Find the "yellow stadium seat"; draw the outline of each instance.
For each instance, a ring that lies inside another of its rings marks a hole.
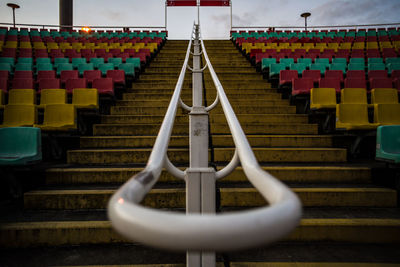
[[[314,43],[304,43],[302,48],[306,50],[308,52],[309,49],[313,49],[314,47]]]
[[[47,49],[47,48],[44,43],[45,42],[33,42],[33,48],[36,49]]]
[[[265,48],[265,44],[263,43],[255,43],[254,46],[256,49],[261,49]]]
[[[316,43],[315,45],[315,49],[320,49],[320,52],[323,52],[327,47],[326,43]]]
[[[53,104],[51,105],[46,105],[44,113],[44,120],[42,125],[35,125],[35,126],[47,131],[60,131],[77,130],[77,115],[75,106],[71,104]]]
[[[354,43],[353,44],[352,49],[364,49],[365,47],[365,43],[363,42],[356,42]]]
[[[44,108],[47,106],[45,105],[54,104],[66,104],[67,102],[67,94],[65,89],[44,89],[41,91],[40,104],[37,108]]]
[[[4,107],[4,116],[3,123],[0,127],[14,127],[29,126],[33,126],[37,121],[37,113],[36,106],[34,105],[15,105],[9,104]]]
[[[367,42],[366,49],[378,49],[379,47],[377,42]]]
[[[18,44],[18,42],[16,41],[7,41],[4,46],[4,48],[17,48]]]
[[[380,42],[379,45],[381,50],[383,50],[385,48],[393,48],[393,46],[390,41],[383,41],[385,42]]]
[[[336,90],[333,88],[312,88],[310,92],[310,109],[314,110],[319,109],[332,109],[336,108]]]
[[[8,104],[19,105],[34,105],[36,102],[36,93],[34,89],[13,89],[9,91],[9,95]]]
[[[97,89],[74,89],[73,91],[72,100],[72,104],[77,108],[99,109],[99,100],[98,93]]]
[[[371,103],[374,104],[397,104],[398,102],[398,93],[396,89],[384,88],[376,88],[371,90]]]
[[[32,46],[30,42],[20,42],[19,47],[22,48],[32,48]]]
[[[339,47],[339,49],[345,49],[350,50],[352,46],[352,43],[341,43]]]
[[[367,93],[366,89],[362,88],[345,88],[341,90],[341,104],[367,104]]]
[[[293,51],[294,53],[295,49],[301,49],[301,43],[292,43],[288,48],[292,49],[292,53]]]
[[[371,130],[375,129],[379,125],[376,123],[369,123],[368,118],[368,108],[367,104],[338,104],[336,108],[336,129],[345,130]]]
[[[49,53],[51,50],[52,49],[59,49],[59,47],[57,43],[47,43],[47,48]]]
[[[242,46],[242,51],[245,51],[246,53],[250,53],[250,51],[253,47],[252,43],[243,43]],[[136,43],[133,47],[138,53],[138,49],[144,48],[144,45],[141,43]]]
[[[328,49],[334,49],[334,50],[336,53],[339,47],[339,43],[328,43],[327,46]]]
[[[397,104],[376,104],[374,107],[374,122],[380,125],[400,125],[400,104],[396,103]]]

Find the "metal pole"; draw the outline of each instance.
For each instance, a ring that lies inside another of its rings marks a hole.
[[[186,205],[187,213],[215,213],[215,170],[212,168],[208,168],[208,148],[209,144],[208,127],[208,114],[203,104],[203,72],[201,69],[201,47],[199,31],[199,25],[195,25],[196,29],[195,34],[193,60],[192,86],[193,94],[193,108],[189,115],[190,134],[189,138],[190,162],[190,166],[186,171]],[[192,267],[215,267],[215,253],[202,251],[187,251],[187,266]]]
[[[165,1],[165,29],[167,32],[167,1]]]
[[[199,0],[197,4],[198,10],[198,19],[197,24],[200,25],[200,2]]]
[[[232,5],[232,0],[230,2],[230,24],[231,28],[230,26],[230,31],[232,31],[233,23],[233,18],[232,20],[233,15],[231,14],[233,14]]]
[[[305,17],[305,30],[307,33],[307,17]]]
[[[15,8],[13,8],[13,26],[15,29]]]

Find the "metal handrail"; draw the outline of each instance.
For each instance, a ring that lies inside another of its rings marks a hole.
[[[242,129],[237,119],[209,60],[202,40],[201,39],[204,55],[212,76],[236,146],[237,154],[234,158],[233,163],[239,157],[246,175],[269,203],[269,206],[238,212],[229,212],[221,214],[184,214],[176,212],[167,212],[144,207],[139,204],[155,183],[160,175],[162,167],[167,164],[166,155],[170,137],[182,87],[183,79],[188,61],[192,41],[190,41],[182,70],[171,101],[146,168],[140,173],[134,176],[117,191],[110,200],[108,207],[108,214],[114,228],[125,237],[153,246],[169,250],[196,251],[228,251],[248,248],[265,244],[279,239],[285,236],[298,225],[301,215],[301,205],[297,196],[282,183],[263,170],[259,166]]]

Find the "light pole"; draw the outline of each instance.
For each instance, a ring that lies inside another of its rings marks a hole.
[[[311,17],[311,13],[307,12],[303,13],[299,16],[304,17],[305,21],[305,31],[307,31],[307,19],[310,15]]]
[[[14,3],[7,3],[7,6],[11,8],[12,8],[13,12],[13,26],[15,29],[15,9],[21,8],[20,7],[20,6]]]

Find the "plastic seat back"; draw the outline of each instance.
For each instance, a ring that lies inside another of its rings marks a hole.
[[[93,80],[96,79],[101,78],[102,74],[101,75],[101,71],[97,70],[85,70],[83,73],[83,78],[85,78],[86,79],[88,83],[92,84]]]
[[[279,85],[290,84],[291,84],[293,79],[297,79],[298,78],[298,74],[297,70],[282,70],[280,71],[279,80]]]
[[[132,63],[122,63],[124,64],[120,64],[118,67],[119,70],[123,70],[125,72],[125,76],[130,76],[135,77],[135,73],[136,65]]]
[[[320,70],[304,70],[302,74],[303,79],[304,78],[308,78],[312,79],[314,83],[317,83],[321,77],[321,73]]]
[[[6,105],[4,108],[4,117],[2,127],[13,127],[28,126],[32,126],[36,123],[37,117],[37,115],[36,106],[32,105]]]
[[[96,69],[97,68],[98,68],[100,64],[104,64],[104,58],[90,58],[90,63],[92,63]]]
[[[108,63],[110,63],[114,65],[114,68],[120,65],[121,63],[122,65],[122,58],[118,57],[119,58],[110,58],[108,59]]]
[[[319,82],[319,87],[322,88],[334,88],[337,93],[340,93],[341,87],[340,79],[338,78],[331,78],[327,77],[329,78],[321,78]]]
[[[34,105],[36,102],[36,92],[32,89],[13,89],[9,91],[9,97],[8,104],[25,105]]]
[[[336,110],[336,128],[344,129],[343,128],[350,130],[351,129],[357,128],[357,126],[369,126],[370,124],[368,120],[368,108],[367,104],[338,104]]]
[[[87,62],[86,63],[86,58],[82,58],[76,57],[78,58],[72,58],[71,62],[74,68],[79,68],[77,67],[81,64],[86,64]]]
[[[81,108],[98,109],[99,105],[99,100],[98,93],[97,89],[93,88],[94,89],[77,89],[73,90],[72,100],[72,104],[77,108]]]
[[[336,90],[333,88],[312,88],[310,91],[310,109],[335,108],[336,108]]]
[[[272,64],[276,64],[276,59],[274,58],[263,58],[261,62],[261,66],[263,70],[266,69],[270,68],[271,63]]]
[[[52,104],[50,105],[46,105],[44,115],[43,125],[39,125],[41,129],[46,130],[64,131],[73,130],[77,129],[77,115],[75,106],[71,104]]]
[[[53,79],[40,79],[39,82],[39,88],[38,93],[42,93],[40,92],[44,89],[60,89],[61,87],[60,79],[56,78],[51,78]]]
[[[366,89],[366,82],[365,78],[346,78],[344,82],[344,88],[362,88]]]
[[[394,104],[398,103],[398,94],[396,89],[384,88],[377,88],[379,89],[375,89],[371,90],[371,103],[373,104],[377,104],[390,103]]]
[[[125,62],[127,63],[134,64],[135,68],[136,68],[140,69],[141,65],[140,60],[140,58],[127,58]]]
[[[305,94],[309,94],[311,89],[314,87],[314,82],[312,78],[301,78],[297,79],[293,79],[292,84],[292,95]]]
[[[391,161],[389,162],[400,163],[400,125],[391,125],[389,126],[380,126],[377,128],[376,155],[377,160]]]
[[[78,68],[78,71],[80,75],[83,75],[84,73],[84,71],[93,70],[94,70],[94,66],[93,63],[82,63],[84,64],[79,64],[77,68]]]
[[[396,103],[397,104],[376,104],[374,107],[374,121],[375,123],[379,123],[381,125],[400,125],[400,104]]]
[[[365,89],[361,88],[345,88],[341,90],[341,104],[367,104],[367,92]]]
[[[393,88],[393,84],[391,79],[389,78],[372,78],[370,81],[370,87],[371,89],[380,88]]]
[[[41,93],[40,102],[39,108],[43,108],[47,105],[52,104],[66,104],[67,102],[67,97],[66,90],[64,89],[43,89]]]
[[[0,165],[25,165],[36,162],[42,160],[41,137],[41,132],[39,128],[27,127],[10,127],[0,129]]]
[[[103,73],[101,74],[105,76],[108,70],[114,70],[114,64],[110,63],[103,63],[105,64],[100,64],[98,67],[98,69]]]
[[[68,79],[66,82],[65,87],[68,94],[72,93],[74,89],[79,88],[87,88],[87,80],[84,78],[78,78],[76,79]]]
[[[106,76],[108,78],[112,78],[114,84],[125,84],[125,72],[122,70],[108,70]]]
[[[39,71],[37,72],[37,76],[36,80],[39,81],[42,79],[52,79],[56,78],[56,72],[53,70],[45,71],[44,69],[43,71]]]
[[[69,71],[73,70],[73,68],[72,64],[68,63],[61,63],[56,66],[55,64],[57,71],[57,75],[61,75],[61,72],[64,71]]]
[[[101,79],[96,79],[93,81],[92,88],[96,88],[98,91],[98,92],[100,95],[105,94],[110,95],[114,95],[114,89],[113,82],[111,78],[99,78]]]

